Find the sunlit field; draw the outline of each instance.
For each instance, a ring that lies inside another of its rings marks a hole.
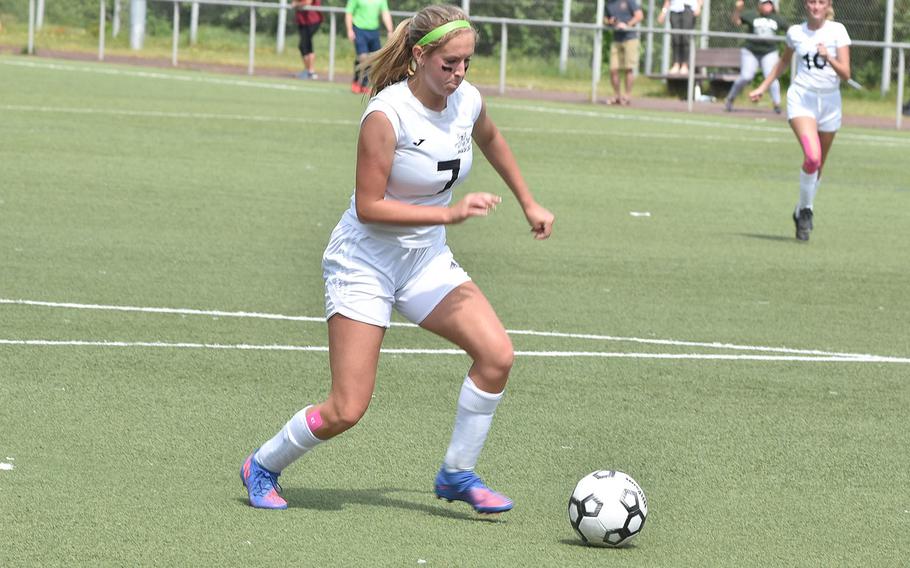
[[[448,443],[457,394],[470,360],[430,333],[397,322],[387,334],[373,404],[360,425],[294,464],[280,477],[290,509],[276,512],[250,509],[237,473],[243,459],[300,408],[327,395],[329,381],[320,261],[323,249],[352,192],[357,126],[366,101],[337,85],[0,55],[0,530],[0,565],[9,566],[91,565],[508,566],[906,566],[910,525],[910,333],[910,178],[907,174],[910,135],[846,128],[837,137],[816,203],[815,229],[808,244],[792,238],[800,152],[784,122],[652,113],[636,110],[487,98],[488,112],[507,137],[537,198],[558,217],[551,240],[532,240],[520,209],[479,152],[464,191],[493,191],[505,197],[495,214],[447,229],[456,258],[488,296],[511,334],[518,356],[477,471],[515,501],[515,509],[494,520],[434,498],[432,482]],[[633,475],[649,497],[650,512],[643,532],[628,549],[583,547],[566,519],[567,500],[578,479],[596,469],[617,469]]]

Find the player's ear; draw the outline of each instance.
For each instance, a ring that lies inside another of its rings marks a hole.
[[[416,45],[412,47],[412,56],[415,61],[421,62],[424,52],[423,48]]]

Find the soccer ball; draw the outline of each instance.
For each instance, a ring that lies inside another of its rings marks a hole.
[[[616,547],[626,545],[642,531],[648,512],[647,499],[642,489],[633,478],[623,472],[602,470],[585,476],[577,484],[569,500],[568,509],[568,518],[573,528],[584,543],[595,546]]]

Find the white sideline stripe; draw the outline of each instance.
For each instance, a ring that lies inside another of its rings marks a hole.
[[[0,58],[0,64],[30,68],[48,69],[63,71],[92,73],[106,75],[158,79],[256,88],[265,89],[302,92],[321,93],[325,92],[325,88],[308,87],[297,85],[237,79],[225,79],[209,76],[200,76],[144,71],[125,70],[101,66],[95,67],[80,65],[70,65],[42,62],[15,60]]]
[[[336,120],[279,116],[227,114],[188,112],[87,108],[6,104],[0,106],[0,110],[19,112],[54,113],[86,115],[208,120],[225,120],[270,123],[295,123],[307,125],[336,126],[350,127],[359,124],[354,120]],[[622,133],[603,129],[595,130],[540,128],[501,126],[500,131],[527,134],[552,134],[561,135],[609,137],[619,136],[646,139],[681,140],[690,140],[694,139],[727,142],[735,140],[729,136],[686,133],[687,134],[626,132]],[[779,136],[750,136],[735,139],[739,142],[776,144],[789,138],[787,130],[774,131]],[[873,139],[861,141],[861,145],[872,145],[894,147],[900,145]],[[847,139],[848,143],[855,142]]]
[[[578,109],[567,109],[539,106],[514,104],[498,102],[489,102],[488,107],[539,113],[543,113],[590,118],[600,118],[609,120],[647,122],[662,124],[669,124],[761,132],[766,132],[784,135],[789,134],[790,130],[784,127],[752,125],[730,122],[724,122],[635,114],[623,114],[591,111]],[[868,142],[891,145],[910,145],[910,137],[905,138],[882,135],[862,134],[847,132],[838,132],[838,140],[844,140]]]
[[[515,351],[516,356],[559,358],[620,358],[643,359],[747,361],[860,363],[885,363],[910,364],[910,359],[902,358],[870,356],[863,357],[810,356],[760,355],[708,354],[679,354],[573,351]],[[0,339],[0,345],[6,345],[59,347],[63,346],[173,348],[194,349],[310,352],[328,352],[328,346],[267,345],[190,343],[103,341],[71,340],[18,340]],[[381,348],[383,354],[432,355],[466,355],[461,349],[435,349]]]
[[[52,113],[86,115],[207,120],[224,120],[269,123],[295,123],[307,125],[336,126],[350,127],[358,125],[358,121],[340,119],[336,120],[279,116],[229,114],[189,112],[88,108],[5,104],[0,106],[0,110],[19,112]],[[777,136],[751,136],[738,138],[705,133],[698,134],[690,133],[680,134],[661,132],[617,132],[603,129],[595,130],[500,126],[500,131],[527,134],[548,134],[582,136],[612,137],[619,136],[646,139],[679,140],[690,140],[694,139],[727,142],[734,140],[741,142],[777,144],[789,138],[789,131],[768,128],[762,131],[777,134]],[[854,135],[842,133],[839,138],[847,143],[868,146],[900,147],[901,145],[882,138]]]
[[[5,104],[0,106],[0,110],[19,112],[52,113],[86,115],[181,119],[242,121],[270,123],[293,123],[317,125],[350,127],[359,124],[354,120],[335,120],[278,116],[225,114],[190,112],[89,108]],[[618,136],[616,132],[602,129],[597,130],[536,128],[501,126],[499,131],[529,134],[583,135],[602,137],[608,136],[613,137]],[[707,134],[702,135],[663,133],[642,133],[630,132],[620,134],[625,137],[651,139],[680,140],[697,138],[702,140],[723,141],[731,141],[730,137]],[[782,130],[779,137],[759,137],[753,136],[737,139],[742,142],[763,143],[778,143],[786,137]]]
[[[602,341],[623,342],[680,347],[697,347],[730,350],[753,351],[827,357],[859,359],[869,358],[894,359],[892,357],[868,354],[843,353],[815,350],[805,350],[779,347],[753,346],[714,342],[700,342],[588,334],[557,332],[546,332],[531,330],[508,330],[509,335],[521,335]],[[230,317],[313,322],[325,322],[325,317],[295,316],[254,312],[205,310],[182,308],[166,308],[123,306],[54,302],[0,298],[0,304],[22,305],[58,308],[132,312],[189,315],[200,315],[218,317]],[[391,326],[417,328],[416,324],[392,322]]]
[[[103,67],[94,67],[19,60],[0,58],[0,64],[24,67],[103,74],[108,75],[160,79],[277,90],[304,92],[323,92],[327,89],[279,83],[232,79],[221,79],[216,77],[181,75],[158,72],[132,71]],[[569,116],[591,117],[622,121],[654,122],[660,124],[670,124],[764,132],[786,135],[790,132],[787,128],[702,120],[698,120],[636,114],[625,114],[568,109],[494,102],[488,102],[489,107],[537,113],[548,113]],[[890,146],[910,145],[910,138],[903,138],[844,132],[838,134],[838,139],[842,141],[862,142]],[[658,135],[649,135],[637,134],[641,137],[658,137]],[[556,130],[558,132],[572,132]]]
[[[295,316],[241,311],[232,311],[204,310],[181,308],[166,308],[123,306],[36,301],[28,300],[19,300],[0,298],[0,304],[6,304],[75,309],[133,312],[190,315],[200,315],[218,317],[230,317],[315,322],[326,322],[324,317]],[[398,324],[402,325],[415,326],[411,324]]]
[[[193,119],[209,120],[214,119],[242,121],[286,123],[295,122],[301,124],[307,124],[337,126],[355,126],[359,123],[354,120],[338,120],[302,118],[280,116],[248,115],[184,112],[171,112],[167,111],[108,109],[63,107],[16,105],[0,105],[0,109],[11,111],[53,113],[117,116],[126,116],[156,118]]]

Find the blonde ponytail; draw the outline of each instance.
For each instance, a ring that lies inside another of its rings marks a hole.
[[[371,95],[374,96],[386,87],[407,77],[409,65],[411,58],[411,47],[407,41],[412,18],[407,18],[398,24],[384,46],[370,57],[366,64],[370,69],[369,73],[373,85]]]
[[[369,73],[372,84],[371,96],[374,96],[387,87],[405,79],[416,71],[416,63],[413,59],[412,50],[419,40],[438,27],[455,20],[466,20],[467,16],[459,7],[452,5],[431,5],[422,9],[411,18],[406,19],[399,23],[382,48],[370,56],[364,64],[370,68]],[[464,31],[459,29],[446,34],[439,39],[422,46],[424,53],[430,53],[445,43],[452,34]],[[477,32],[471,28],[471,32]]]

